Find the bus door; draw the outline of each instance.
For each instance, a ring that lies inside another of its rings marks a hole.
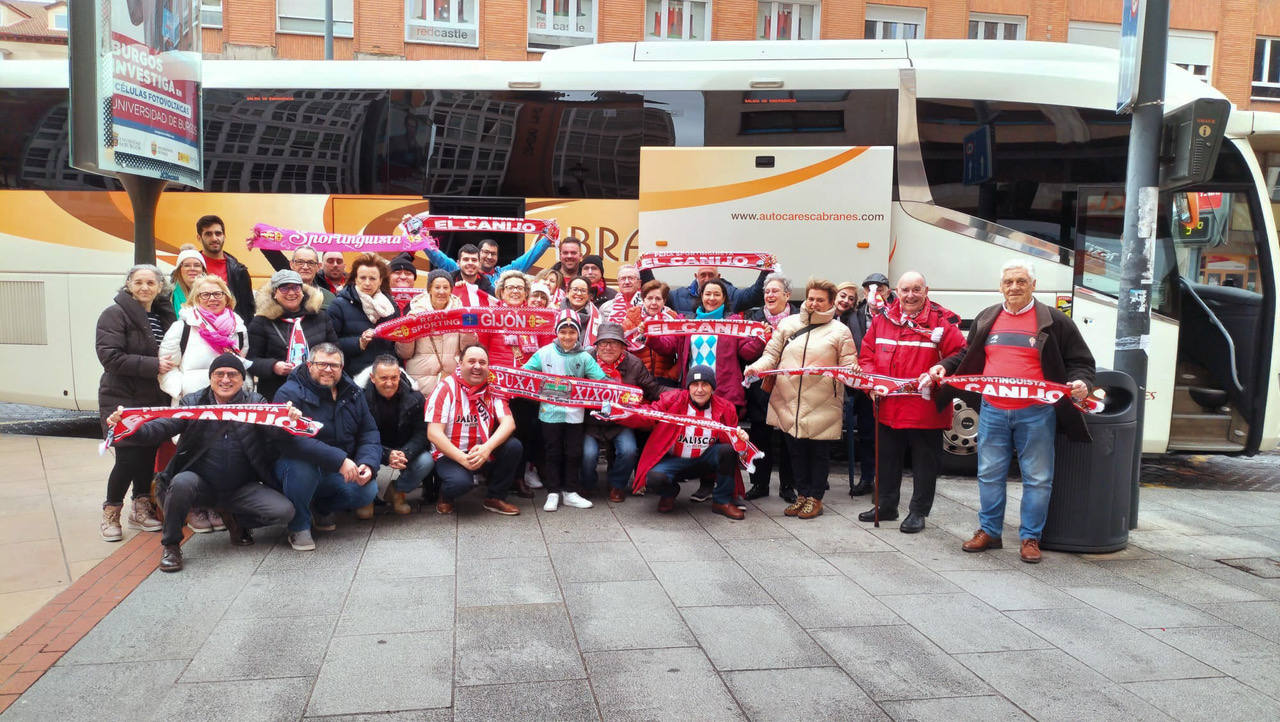
[[[1125,198],[1124,186],[1080,187],[1076,200],[1075,257],[1072,315],[1099,367],[1113,368],[1119,291]],[[1177,319],[1154,310],[1163,307],[1153,298],[1148,354],[1148,380],[1146,392],[1143,453],[1164,453],[1168,447],[1173,406],[1175,362],[1174,354],[1178,341],[1179,325]],[[1163,296],[1153,288],[1153,297]]]
[[[1208,188],[1162,194],[1153,270],[1152,312],[1146,416],[1143,451],[1256,452],[1258,436],[1265,411],[1271,340],[1270,288],[1260,252],[1261,224],[1251,193]],[[1075,315],[1092,348],[1113,348],[1113,344],[1094,346],[1114,337],[1124,203],[1123,189],[1081,189],[1078,209]]]

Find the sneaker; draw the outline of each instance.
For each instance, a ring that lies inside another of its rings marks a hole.
[[[816,498],[807,497],[804,506],[800,509],[796,516],[801,519],[811,519],[821,515],[823,512],[822,500]]]
[[[156,517],[150,497],[135,497],[132,501],[132,509],[128,519],[128,525],[132,528],[150,532],[157,532],[161,530],[163,525]]]
[[[212,525],[207,513],[204,509],[193,509],[188,514],[186,520],[186,524],[194,533],[207,533],[213,531]]]
[[[563,502],[565,506],[582,509],[593,508],[593,503],[576,492],[568,492],[563,495]]]
[[[213,531],[224,531],[228,529],[223,519],[217,511],[213,509],[208,509],[206,512],[207,518],[211,526]]]
[[[104,541],[113,542],[117,542],[122,540],[123,534],[120,519],[123,504],[104,504],[102,508],[102,518],[100,524],[100,531],[101,537]]]
[[[312,529],[319,531],[332,531],[336,530],[336,514],[332,513],[322,513],[317,512],[313,514]]]
[[[517,507],[501,499],[493,498],[484,499],[483,506],[484,509],[498,514],[512,516],[519,515],[520,511]]]
[[[290,532],[288,536],[289,543],[294,550],[299,551],[314,551],[316,547],[310,530],[302,530],[297,532]]]
[[[548,493],[543,508],[544,512],[555,512],[559,508],[560,502],[560,494],[556,493]]]
[[[784,515],[791,517],[797,516],[803,508],[808,499],[806,496],[797,496],[796,500],[784,509]]]
[[[544,486],[535,467],[531,463],[528,467],[524,475],[525,484],[530,489],[540,489]]]
[[[713,492],[714,484],[710,482],[702,482],[697,490],[690,497],[691,502],[702,503],[710,500]]]

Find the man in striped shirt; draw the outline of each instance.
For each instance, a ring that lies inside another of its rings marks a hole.
[[[453,375],[441,380],[426,403],[425,414],[428,425],[427,437],[432,444],[440,490],[436,511],[441,514],[452,514],[455,500],[476,486],[476,472],[482,472],[487,480],[487,491],[483,506],[486,510],[505,515],[519,515],[519,509],[505,501],[522,459],[522,445],[512,434],[516,426],[506,400],[498,397],[489,388],[488,352],[484,346],[472,343],[463,350],[460,362]]]

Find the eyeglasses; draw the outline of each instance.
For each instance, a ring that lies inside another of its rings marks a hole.
[[[291,265],[303,267],[316,267],[319,265],[319,261],[299,260],[296,259],[291,261]]]
[[[515,285],[508,284],[501,289],[504,291],[512,291],[512,290],[524,292],[526,287],[517,284]]]
[[[343,366],[343,364],[339,362],[308,361],[309,365],[317,368],[321,370],[332,371],[340,370]]]
[[[199,300],[215,300],[224,298],[226,294],[221,290],[217,291],[202,292],[197,295]]]
[[[277,291],[284,293],[300,293],[303,287],[299,284],[287,283],[289,284],[283,284],[277,287]]]

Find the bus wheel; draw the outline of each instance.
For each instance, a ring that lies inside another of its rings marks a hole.
[[[976,476],[977,470],[976,442],[978,429],[979,412],[958,398],[952,400],[953,410],[953,421],[951,427],[943,431],[943,450],[941,472],[947,475]]]

